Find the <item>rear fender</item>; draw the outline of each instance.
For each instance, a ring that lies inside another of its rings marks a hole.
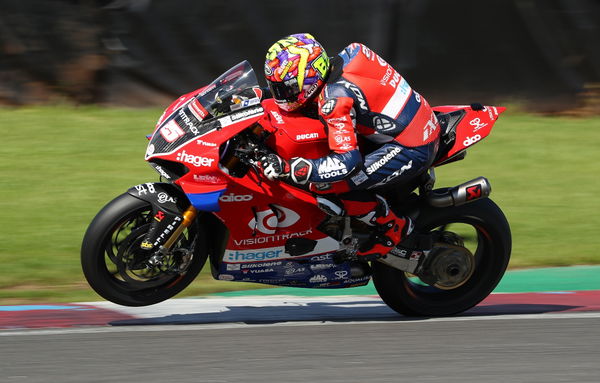
[[[455,116],[459,118],[450,118],[449,120],[458,124],[455,126],[445,126],[445,128],[453,128],[442,132],[442,144],[446,146],[446,152],[435,160],[434,167],[451,161],[452,158],[462,155],[467,148],[473,145],[489,135],[494,124],[497,120],[499,116],[506,108],[502,107],[488,106],[483,106],[479,104],[473,104],[470,106],[448,106],[434,107],[433,110],[438,113],[438,119],[443,120],[445,115]]]

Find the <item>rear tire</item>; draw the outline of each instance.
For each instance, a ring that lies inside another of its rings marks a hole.
[[[389,307],[401,314],[409,316],[444,316],[456,314],[472,308],[488,296],[498,284],[504,274],[510,258],[511,248],[511,235],[509,225],[502,211],[492,200],[485,198],[461,206],[442,208],[425,207],[420,213],[415,225],[417,231],[424,233],[456,223],[472,226],[476,245],[473,253],[475,257],[475,267],[473,273],[465,283],[453,289],[442,289],[427,285],[414,276],[379,262],[373,262],[373,282],[380,296]]]
[[[84,275],[91,287],[102,297],[117,304],[128,306],[142,306],[154,304],[170,298],[179,293],[193,281],[203,267],[207,257],[204,235],[197,221],[188,227],[174,246],[177,255],[168,258],[169,266],[150,267],[146,261],[150,253],[140,250],[139,243],[146,233],[150,225],[152,208],[149,203],[125,193],[108,203],[93,219],[84,236],[81,252],[81,262]],[[175,265],[185,265],[182,270],[174,270]]]

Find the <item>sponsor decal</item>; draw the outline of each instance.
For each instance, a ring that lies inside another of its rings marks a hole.
[[[329,260],[333,259],[332,258],[330,254],[324,254],[320,255],[314,256],[310,258],[311,262],[319,262]]]
[[[470,201],[481,197],[482,195],[482,189],[481,185],[477,184],[466,188],[466,190],[467,194],[466,199]]]
[[[319,166],[317,170],[318,174],[320,178],[325,179],[341,175],[349,173],[344,163],[337,158],[327,157]]]
[[[465,147],[470,146],[481,140],[482,137],[478,134],[477,135],[470,137],[466,137],[466,138],[463,142],[463,144]]]
[[[310,98],[318,88],[319,87],[319,83],[318,82],[314,82],[305,92],[304,98]]]
[[[135,187],[138,193],[138,196],[145,195],[148,193],[154,194],[156,191],[154,184],[150,183],[148,183],[144,184],[136,185]]]
[[[275,119],[278,125],[279,124],[284,124],[284,121],[282,117],[279,113],[275,111],[271,111],[270,113],[272,114]]]
[[[308,133],[297,135],[296,138],[297,141],[306,140],[308,139],[319,138],[319,134],[315,132],[316,133]]]
[[[160,165],[152,164],[151,164],[156,171],[160,174],[160,176],[166,179],[171,179],[171,178]]]
[[[321,264],[317,264],[311,265],[309,266],[312,271],[318,271],[325,270],[337,267],[337,265],[333,263],[325,263]]]
[[[162,204],[167,202],[176,203],[177,199],[168,195],[167,193],[163,192],[162,192],[158,194],[157,197],[158,202]]]
[[[219,120],[221,127],[225,127],[244,120],[252,118],[263,114],[263,108],[259,106],[254,108],[245,110],[220,118]]]
[[[269,249],[264,249],[243,251],[233,250],[229,250],[226,256],[226,261],[240,262],[249,261],[261,261],[267,259],[275,259],[279,258],[283,254],[285,254],[283,248],[273,248]]]
[[[312,234],[312,229],[308,229],[308,230],[300,232],[292,233],[287,233],[269,236],[259,237],[254,237],[245,239],[235,240],[234,238],[234,244],[237,246],[245,246],[258,244],[273,243],[286,240],[293,238],[303,237],[307,235]]]
[[[376,131],[381,132],[388,132],[393,130],[396,129],[396,124],[392,121],[388,119],[384,118],[380,116],[375,116],[373,119],[373,124],[374,126]]]
[[[176,140],[181,137],[185,134],[184,130],[179,126],[175,120],[171,120],[165,124],[160,130],[161,135],[166,141],[170,143]]]
[[[432,112],[430,120],[429,119],[427,123],[426,124],[423,131],[423,141],[425,141],[434,133],[437,128],[437,120],[436,116]]]
[[[151,243],[147,241],[143,241],[140,245],[141,248],[144,249],[152,249],[154,247]]]
[[[219,280],[230,281],[232,281],[236,278],[232,275],[228,274],[220,274],[218,277]]]
[[[473,132],[476,132],[481,129],[488,125],[487,123],[482,123],[480,118],[473,118],[469,123],[472,127],[473,125]],[[493,119],[492,116],[491,119]]]
[[[197,156],[191,154],[187,154],[185,150],[178,153],[176,159],[181,162],[189,163],[196,167],[207,167],[212,166],[214,159],[212,158]]]
[[[283,262],[281,261],[273,261],[271,262],[263,262],[246,264],[242,264],[241,267],[242,269],[261,268],[272,267],[281,266]],[[241,265],[237,264],[239,268],[239,266]]]
[[[289,276],[292,275],[302,274],[306,272],[308,268],[304,267],[286,267],[285,270],[285,275]]]
[[[394,147],[392,150],[387,153],[381,158],[370,165],[366,168],[366,174],[369,175],[373,174],[376,171],[386,164],[402,151],[402,148],[398,147]]]
[[[178,113],[182,120],[182,121],[194,135],[198,135],[200,133],[198,129],[187,115],[184,110],[185,109],[179,109]]]
[[[252,98],[250,99],[246,99],[236,104],[231,105],[231,111],[236,110],[244,108],[249,106],[258,104],[261,100],[258,98]]]
[[[322,275],[318,274],[320,275],[316,275],[310,278],[309,281],[311,283],[323,283],[328,281],[326,280],[328,280],[326,276]]]
[[[222,195],[219,199],[220,201],[225,202],[243,202],[250,201],[253,199],[253,195],[238,195],[231,193],[226,195]]]
[[[353,92],[356,97],[358,101],[358,105],[360,109],[366,112],[368,111],[368,107],[367,106],[366,101],[360,89],[355,85],[347,81],[340,81],[346,88]]]
[[[346,279],[347,275],[348,277],[349,272],[344,270],[337,270],[339,271],[335,271],[334,274],[337,278],[338,279]]]
[[[239,264],[226,264],[226,270],[231,271],[239,271],[241,267],[241,265]]]
[[[154,218],[156,221],[161,222],[165,217],[165,213],[162,211],[158,211]]]
[[[155,150],[155,148],[154,144],[149,144],[146,151],[146,158],[149,157],[154,154]]]
[[[392,66],[388,66],[388,67],[386,70],[386,72],[383,77],[380,81],[380,84],[383,86],[387,85],[387,83],[391,77],[394,71],[391,67]]]
[[[330,114],[334,109],[336,104],[336,99],[330,99],[322,105],[320,110],[322,115],[326,116]]]
[[[216,143],[203,141],[204,140],[198,140],[195,142],[199,145],[210,147],[216,147],[217,145]]]
[[[351,181],[356,185],[359,185],[364,182],[368,179],[368,177],[361,169],[355,176],[351,177]]]
[[[173,221],[169,224],[156,240],[153,245],[154,247],[161,243],[164,239],[170,235],[179,224],[182,220],[179,216],[175,216]]]
[[[296,223],[301,218],[298,214],[292,210],[278,205],[271,205],[272,209],[263,210],[256,213],[256,217],[251,220],[248,225],[251,229],[255,229],[265,234],[274,234],[277,228],[282,228],[289,227]]]
[[[201,97],[205,95],[209,92],[216,88],[216,86],[215,84],[211,84],[208,86],[197,95],[200,97]]]
[[[219,183],[224,183],[225,181],[224,179],[220,177],[215,175],[195,174],[194,173],[193,178],[195,182],[208,183],[216,184]]]
[[[200,103],[197,99],[193,99],[189,104],[189,109],[192,114],[200,121],[201,121],[209,114],[206,110]]]
[[[370,189],[379,186],[385,185],[393,179],[399,176],[405,172],[406,171],[412,168],[412,159],[408,164],[403,166],[399,169],[395,171],[390,175],[380,182],[376,184],[369,187],[367,188]]]
[[[245,274],[249,273],[252,274],[266,273],[275,271],[271,268],[261,269],[257,268],[255,269],[245,269],[241,271]]]

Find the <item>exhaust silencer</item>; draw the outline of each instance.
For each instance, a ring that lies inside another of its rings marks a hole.
[[[491,186],[488,180],[484,177],[479,177],[449,189],[443,190],[433,190],[429,192],[426,198],[428,203],[432,206],[437,207],[459,206],[473,201],[482,198],[488,197],[491,192]]]

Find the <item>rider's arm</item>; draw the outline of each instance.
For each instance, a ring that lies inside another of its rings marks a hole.
[[[293,180],[298,183],[313,182],[321,183],[325,182],[329,183],[341,180],[348,176],[362,161],[362,157],[358,149],[355,128],[355,114],[353,106],[353,99],[349,97],[337,97],[319,101],[319,117],[327,127],[329,148],[333,151],[330,155],[316,159],[295,158],[290,163],[290,174]]]

